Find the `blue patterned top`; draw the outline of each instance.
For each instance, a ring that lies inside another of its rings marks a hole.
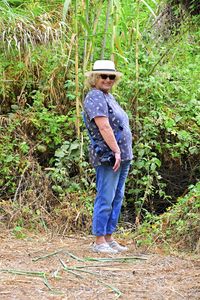
[[[102,116],[108,117],[110,125],[115,135],[121,130],[119,137],[118,143],[121,153],[121,157],[122,161],[130,160],[133,158],[132,147],[132,136],[131,131],[129,125],[129,120],[127,115],[115,99],[110,93],[106,94],[100,90],[94,88],[88,92],[85,98],[84,105],[84,110],[86,118],[86,124],[91,136],[97,145],[98,144],[105,151],[109,151],[110,149],[105,142],[94,120],[95,117]],[[89,147],[89,153],[91,162],[94,167],[100,165],[99,156],[91,143]]]

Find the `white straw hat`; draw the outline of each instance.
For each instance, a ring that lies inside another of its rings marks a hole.
[[[97,60],[96,62],[95,60],[92,71],[87,72],[86,71],[85,76],[90,76],[92,74],[113,74],[117,76],[117,77],[121,77],[122,75],[122,73],[116,71],[114,62],[110,60]]]

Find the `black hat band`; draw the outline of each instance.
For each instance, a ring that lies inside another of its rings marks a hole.
[[[109,71],[116,72],[116,70],[114,69],[93,69],[93,71]]]

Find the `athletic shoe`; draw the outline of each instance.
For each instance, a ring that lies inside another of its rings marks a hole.
[[[129,249],[127,247],[119,245],[115,240],[111,241],[106,243],[110,246],[108,247],[113,248],[111,249],[115,250],[119,252],[127,251]]]
[[[114,254],[118,253],[118,251],[114,249],[112,249],[107,243],[103,243],[101,244],[94,244],[92,248],[93,252],[100,253]]]

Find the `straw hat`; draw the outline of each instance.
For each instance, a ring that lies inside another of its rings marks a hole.
[[[121,77],[122,75],[122,73],[116,71],[114,62],[110,60],[97,60],[96,62],[95,60],[92,71],[87,72],[86,71],[85,76],[90,76],[92,74],[112,74],[118,76],[116,77]]]

